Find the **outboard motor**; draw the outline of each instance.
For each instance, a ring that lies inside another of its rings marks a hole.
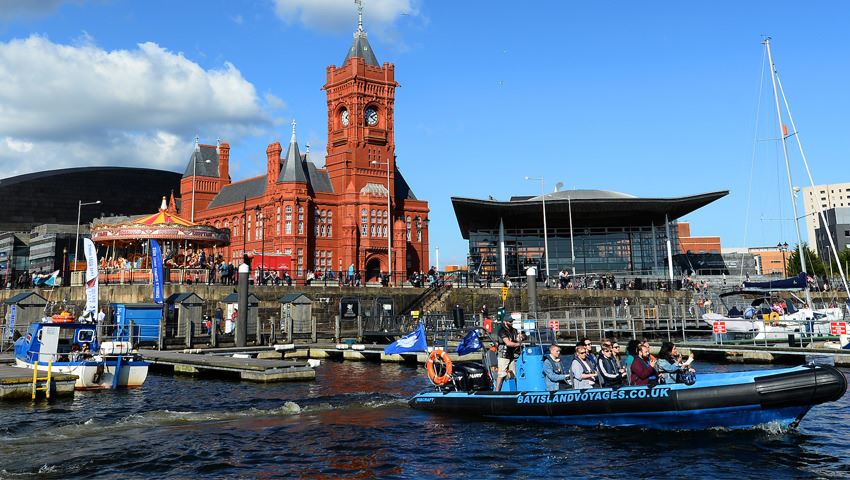
[[[454,363],[454,368],[452,374],[452,384],[454,384],[458,391],[467,391],[465,392],[490,390],[491,386],[489,377],[483,365],[477,362]]]

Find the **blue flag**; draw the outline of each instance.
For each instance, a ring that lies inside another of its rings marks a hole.
[[[469,331],[465,337],[461,341],[458,345],[457,350],[458,355],[464,355],[480,350],[482,347],[479,334],[475,329]]]
[[[421,322],[416,329],[408,334],[384,348],[384,354],[395,354],[409,352],[427,351],[427,346],[426,335],[424,326]]]
[[[150,240],[152,263],[152,271],[153,297],[155,303],[162,304],[164,300],[163,297],[163,265],[162,254],[160,246],[156,240]]]

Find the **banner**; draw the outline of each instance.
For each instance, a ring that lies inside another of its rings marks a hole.
[[[98,263],[97,259],[96,248],[92,240],[88,238],[83,238],[84,249],[84,253],[86,261],[85,283],[86,293],[86,306],[84,312],[84,316],[91,314],[90,318],[94,319],[98,312]]]
[[[471,329],[458,345],[456,352],[460,355],[465,355],[479,350],[483,347],[480,341],[480,337],[477,331],[473,329]]]
[[[161,247],[156,240],[150,240],[151,253],[152,259],[152,274],[153,294],[154,302],[161,305],[164,301],[163,296],[163,264]]]

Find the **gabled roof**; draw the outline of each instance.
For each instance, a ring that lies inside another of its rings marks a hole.
[[[350,58],[355,57],[363,58],[367,65],[376,66],[380,66],[368,41],[366,33],[362,31],[355,31],[353,42],[343,62],[344,65]]]
[[[303,293],[293,293],[282,296],[279,300],[279,303],[299,303],[303,304],[312,303],[312,300]]]
[[[206,302],[194,292],[183,292],[181,293],[175,293],[169,296],[166,300],[166,304],[175,304],[202,305]]]
[[[27,292],[22,292],[15,295],[4,301],[5,304],[10,305],[20,303],[25,303],[22,301],[27,300],[26,303],[31,304],[42,305],[46,304],[46,299],[37,293],[32,291]],[[29,298],[34,296],[36,298]]]
[[[190,178],[194,172],[196,176],[213,177],[219,177],[219,158],[217,150],[215,146],[207,145],[198,145],[199,149],[193,151],[182,178]]]
[[[223,303],[238,303],[238,293],[234,292],[225,297],[225,298],[220,301]],[[249,292],[248,299],[248,305],[258,305],[260,300],[255,294]]]
[[[213,208],[225,205],[233,204],[248,199],[262,196],[266,190],[266,175],[254,178],[234,183],[224,186],[211,202],[207,208]]]

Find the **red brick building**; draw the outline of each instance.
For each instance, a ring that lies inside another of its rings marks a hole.
[[[428,202],[416,198],[398,168],[395,155],[394,120],[394,93],[397,86],[393,63],[379,65],[360,23],[342,66],[327,66],[327,80],[323,88],[327,95],[328,133],[326,167],[316,167],[307,152],[302,154],[296,138],[296,125],[293,119],[291,140],[286,147],[276,142],[266,148],[267,175],[231,182],[229,174],[230,149],[228,144],[198,145],[192,155],[181,182],[182,217],[231,231],[231,245],[223,251],[227,260],[240,260],[244,251],[255,253],[255,268],[264,252],[269,257],[289,256],[291,260],[290,274],[295,278],[303,278],[308,270],[346,272],[352,264],[368,280],[374,280],[380,272],[388,272],[391,262],[393,282],[401,282],[411,271],[428,270]]]

